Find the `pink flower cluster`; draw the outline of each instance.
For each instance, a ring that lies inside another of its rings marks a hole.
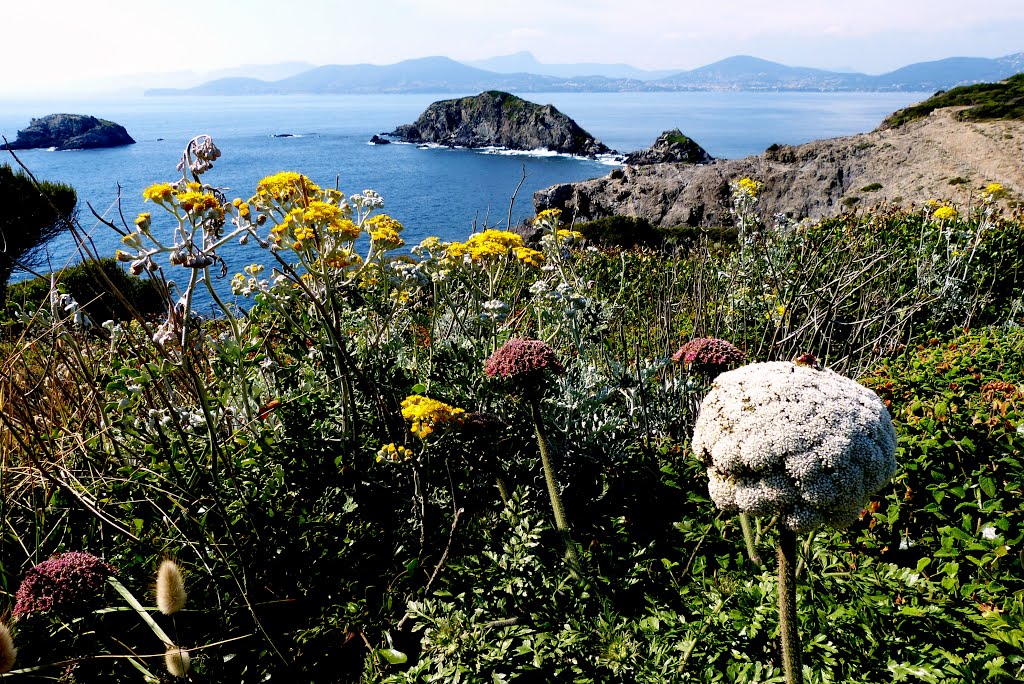
[[[101,595],[108,576],[116,573],[114,568],[95,556],[81,552],[68,552],[55,555],[30,569],[18,589],[16,595],[16,602],[13,611],[14,616],[36,612],[43,612],[53,609],[59,610],[87,605]]]
[[[693,364],[700,367],[723,369],[728,366],[743,363],[746,359],[746,354],[727,341],[719,338],[696,338],[686,343],[670,358],[677,363]]]
[[[520,338],[514,338],[509,340],[491,355],[485,363],[484,371],[488,377],[508,380],[522,388],[529,389],[538,388],[546,374],[562,374],[566,370],[558,359],[553,349],[543,341]]]

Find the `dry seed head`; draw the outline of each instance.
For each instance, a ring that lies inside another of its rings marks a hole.
[[[0,676],[10,671],[13,667],[17,653],[17,650],[14,645],[12,636],[6,624],[0,622]]]
[[[190,656],[187,650],[181,649],[177,647],[170,647],[165,654],[165,664],[169,673],[175,677],[183,677],[190,671]]]
[[[159,610],[166,615],[174,614],[184,607],[186,599],[186,593],[180,568],[173,560],[165,559],[161,564],[158,570],[156,582],[156,600]]]

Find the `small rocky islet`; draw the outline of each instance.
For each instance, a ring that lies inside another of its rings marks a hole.
[[[414,123],[402,125],[381,136],[411,143],[429,143],[447,146],[471,148],[496,147],[524,151],[541,149],[566,154],[588,157],[615,153],[611,149],[592,136],[575,122],[552,105],[539,105],[505,92],[487,91],[475,96],[433,102]]]
[[[37,118],[32,118],[27,128],[18,131],[16,139],[12,142],[0,146],[3,150],[54,149],[61,150],[106,148],[134,144],[134,140],[123,126],[113,122],[88,115],[59,113]]]

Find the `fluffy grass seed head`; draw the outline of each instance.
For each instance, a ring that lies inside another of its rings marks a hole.
[[[857,519],[867,499],[885,485],[896,472],[896,435],[885,405],[874,392],[834,372],[788,362],[755,363],[719,375],[702,403],[691,445],[696,456],[708,466],[709,494],[721,510],[761,516],[779,514],[783,523],[795,531],[805,532],[825,524],[842,529]]]
[[[14,645],[13,638],[7,625],[0,621],[0,675],[7,674],[13,667],[17,654],[17,649]]]
[[[158,569],[156,579],[156,600],[159,610],[166,615],[174,614],[184,608],[187,596],[181,571],[177,563],[170,559],[164,559]]]
[[[168,671],[173,677],[184,677],[190,670],[191,661],[189,651],[172,646],[165,652],[165,664]]]

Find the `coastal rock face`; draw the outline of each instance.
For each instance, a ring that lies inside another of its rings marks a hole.
[[[28,128],[19,131],[16,140],[2,148],[15,150],[41,148],[55,148],[60,150],[106,148],[136,143],[123,127],[113,122],[86,115],[68,114],[53,114],[40,118],[32,118]]]
[[[628,154],[624,159],[625,164],[635,166],[662,163],[679,163],[702,164],[711,162],[715,159],[709,154],[697,143],[677,129],[663,132],[656,140],[652,146],[646,149]]]
[[[764,183],[757,209],[765,219],[781,213],[794,219],[818,219],[851,209],[886,202],[905,206],[933,199],[950,200],[965,205],[976,203],[982,188],[996,181],[1006,188],[1009,202],[1024,199],[1024,121],[1005,120],[974,122],[956,121],[953,109],[938,109],[930,116],[896,128],[790,146],[773,146],[763,154],[736,160],[719,160],[703,165],[672,163],[623,167],[600,179],[553,186],[534,193],[535,210],[562,208],[564,220],[591,220],[614,215],[634,216],[662,226],[687,225],[718,226],[731,224],[729,183],[748,176]]]
[[[583,156],[592,156],[613,152],[552,105],[537,105],[505,92],[487,91],[477,96],[436,102],[430,105],[413,124],[402,125],[388,135],[411,143],[431,143],[472,148],[496,146],[516,150],[542,149]]]

